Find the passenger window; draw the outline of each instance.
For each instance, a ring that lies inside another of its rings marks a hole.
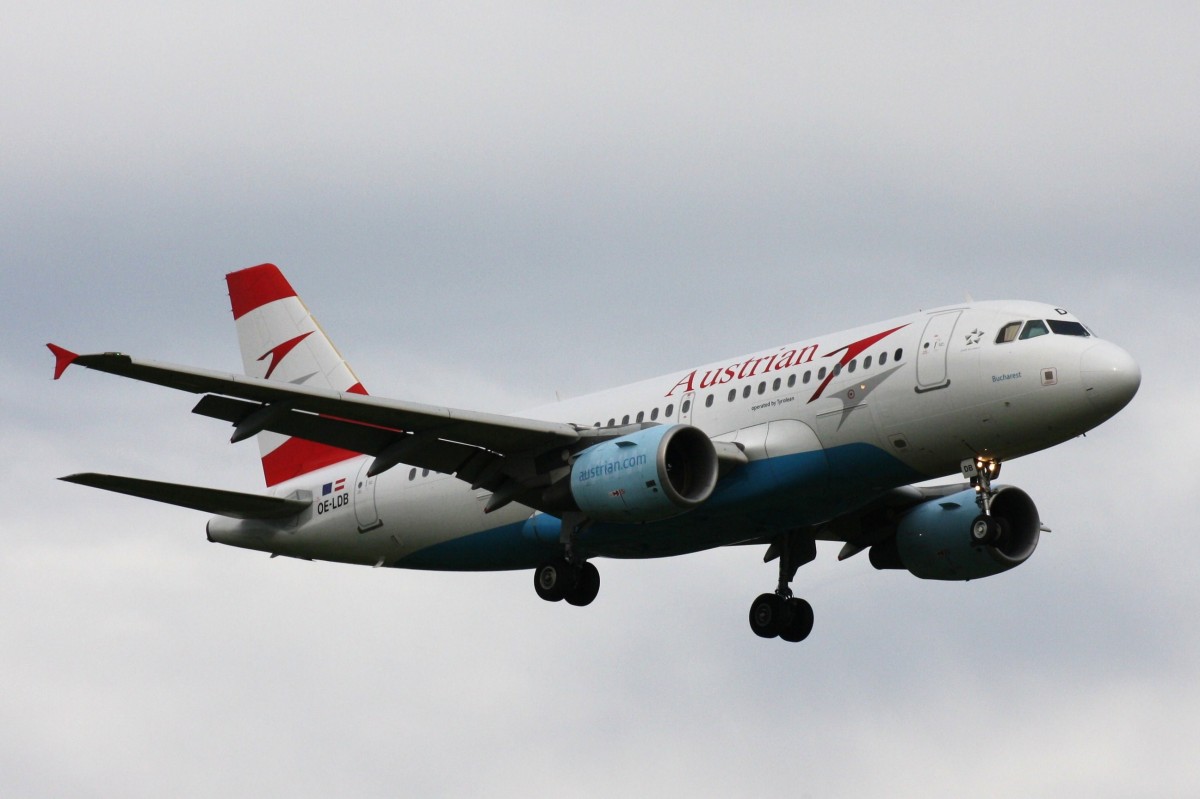
[[[772,387],[774,391],[778,391],[780,388],[782,383],[781,378],[777,378],[773,381],[773,385]]]
[[[621,422],[622,426],[628,425],[630,421],[630,417],[627,413],[626,415],[624,415]]]
[[[743,398],[749,398],[752,389],[750,385],[746,385],[743,390]]]
[[[714,397],[711,393],[706,397],[705,404],[706,407],[711,407],[714,401]]]
[[[856,359],[852,359],[849,364],[848,371],[851,373],[855,372],[857,365]]]
[[[728,401],[733,402],[736,397],[736,389],[730,389],[728,396]]]
[[[894,361],[901,361],[903,353],[903,349],[901,348],[895,351],[893,358]]]
[[[615,426],[615,418],[610,418],[607,423],[607,427],[611,428]]]
[[[864,361],[863,367],[866,371],[866,369],[870,369],[872,361],[872,356],[867,356]]]
[[[842,364],[839,363],[834,366],[833,370],[833,374],[835,377],[840,375],[842,372]]]
[[[818,380],[824,380],[826,376],[827,371],[826,367],[821,367],[818,372],[817,376]]]
[[[766,382],[764,381],[759,383],[758,390],[758,394],[761,395],[765,392],[766,386]]]
[[[644,418],[644,411],[639,411],[636,416],[635,421],[639,424],[643,422]]]
[[[790,388],[794,387],[796,383],[796,374],[794,373],[789,376],[787,383],[787,386]]]
[[[673,412],[673,404],[670,404],[666,407],[664,415],[668,418],[672,416]]]
[[[1015,340],[1021,326],[1021,322],[1010,322],[1001,328],[995,340],[997,344],[1008,343]]]
[[[659,414],[659,409],[656,407],[651,410],[650,419],[653,421],[657,419]]]
[[[884,366],[887,361],[888,354],[885,350],[885,352],[881,353],[879,357],[879,366]]]
[[[685,400],[681,405],[681,414],[684,414],[688,413],[691,407],[691,400]]]
[[[411,481],[415,479],[417,471],[415,467],[410,470],[410,471],[408,479]]]
[[[1021,340],[1029,339],[1040,336],[1049,334],[1049,330],[1043,320],[1032,320],[1026,323],[1025,327],[1019,336]]]
[[[804,373],[803,382],[805,384],[809,384],[811,377],[811,370],[809,370]]]

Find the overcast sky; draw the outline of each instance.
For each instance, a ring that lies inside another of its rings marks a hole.
[[[805,796],[1194,796],[1200,788],[1200,549],[1196,542],[1200,393],[1191,356],[1200,256],[1200,7],[1193,3],[818,4],[364,4],[356,9],[313,3],[95,4],[9,4],[0,33],[0,473],[6,486],[0,562],[0,791],[5,796]],[[1004,479],[1029,491],[1053,531],[1019,570],[968,584],[933,584],[822,548],[794,585],[815,606],[816,630],[801,646],[754,638],[745,619],[752,598],[775,583],[757,547],[659,561],[601,561],[602,593],[586,610],[537,600],[529,573],[418,573],[281,559],[206,543],[203,515],[56,482],[55,477],[89,469],[257,492],[263,486],[254,444],[229,446],[224,425],[189,414],[193,397],[80,369],[55,384],[45,341],[233,371],[241,368],[222,275],[264,261],[279,263],[373,394],[507,411],[962,299],[1028,298],[1063,305],[1139,359],[1145,379],[1131,407],[1086,437],[1006,465]]]

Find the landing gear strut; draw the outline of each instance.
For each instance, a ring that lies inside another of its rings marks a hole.
[[[590,604],[597,596],[601,584],[598,569],[577,554],[575,544],[577,534],[588,522],[580,513],[566,513],[562,520],[562,530],[560,539],[564,548],[564,556],[544,562],[534,571],[534,588],[539,597],[546,601],[557,602],[565,599],[570,605],[583,606]]]
[[[964,460],[961,465],[964,476],[969,478],[972,486],[977,492],[976,501],[982,513],[973,520],[970,528],[971,542],[977,546],[993,546],[1001,539],[1005,531],[1003,520],[994,517],[991,512],[991,504],[996,492],[992,487],[992,480],[999,475],[1001,465],[998,461],[982,457]]]
[[[778,637],[785,641],[796,642],[804,640],[812,630],[814,617],[811,605],[802,598],[794,597],[789,585],[800,565],[815,559],[816,551],[815,540],[801,531],[793,531],[780,535],[769,548],[765,558],[768,562],[776,556],[779,560],[779,582],[775,592],[762,594],[752,602],[749,614],[749,620],[752,631],[757,635],[764,638]]]

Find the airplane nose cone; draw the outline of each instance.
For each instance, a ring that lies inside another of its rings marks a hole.
[[[1099,410],[1111,416],[1126,406],[1138,391],[1141,378],[1140,368],[1129,353],[1117,346],[1108,342],[1098,342],[1083,353],[1080,366],[1082,379],[1089,401]]]

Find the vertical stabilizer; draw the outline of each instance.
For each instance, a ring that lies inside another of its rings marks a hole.
[[[363,395],[367,392],[278,268],[270,263],[230,273],[226,276],[245,372],[248,376]],[[258,435],[266,484],[270,486],[359,455],[355,452],[268,432]]]

